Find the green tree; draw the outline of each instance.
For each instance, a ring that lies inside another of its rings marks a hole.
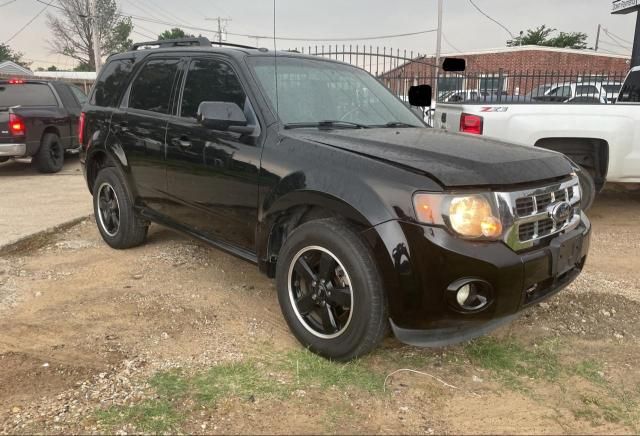
[[[580,49],[584,49],[588,47],[586,41],[588,37],[586,33],[580,32],[570,32],[572,33],[560,32],[557,36],[552,36],[557,29],[552,28],[542,25],[534,29],[528,29],[526,33],[522,32],[521,35],[511,40],[507,41],[507,46],[534,45],[554,47]]]
[[[49,66],[46,70],[49,71],[58,71],[58,68],[54,65]]]
[[[29,62],[24,61],[23,57],[23,53],[15,51],[8,45],[0,42],[0,62],[11,61],[26,68],[30,66]]]
[[[48,12],[47,23],[51,31],[50,47],[53,52],[74,58],[82,65],[88,67],[90,71],[95,71],[95,63],[93,43],[93,35],[89,4],[89,0],[58,0],[56,3],[60,9],[54,14]],[[120,14],[115,0],[96,0],[98,37],[101,42],[101,56],[127,50],[133,42],[129,37],[133,29],[133,25],[130,17],[124,17]]]
[[[158,37],[159,40],[179,39],[188,38],[193,38],[194,35],[186,33],[183,29],[179,28],[173,28],[168,30],[163,31]]]

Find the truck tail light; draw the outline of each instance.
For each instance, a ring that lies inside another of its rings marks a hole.
[[[24,80],[20,79],[10,79],[9,82],[9,84],[24,84],[25,82]]]
[[[26,128],[23,120],[15,114],[11,113],[9,115],[9,131],[12,136],[24,136],[26,132]]]
[[[480,116],[464,113],[462,113],[460,120],[460,131],[464,133],[474,134],[479,135],[483,135],[483,118]]]
[[[80,115],[78,126],[78,139],[80,146],[84,145],[84,141],[85,121],[86,115],[83,111]]]

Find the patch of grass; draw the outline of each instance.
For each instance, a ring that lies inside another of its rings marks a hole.
[[[156,433],[160,433],[173,432],[183,420],[183,416],[176,411],[170,402],[162,400],[148,400],[141,403],[129,407],[123,406],[113,407],[103,410],[97,412],[97,419],[100,424],[112,428],[119,427],[128,424],[133,425],[137,431]]]
[[[215,366],[191,379],[189,383],[196,399],[202,403],[209,403],[214,402],[224,397],[247,398],[251,396],[272,397],[281,397],[289,394],[287,386],[271,377],[266,377],[253,362],[247,363],[238,363]]]
[[[352,387],[372,393],[383,392],[384,375],[371,369],[361,360],[356,360],[346,363],[331,362],[306,350],[289,352],[281,363],[281,368],[293,375],[296,385],[300,388],[306,388],[319,387],[325,389],[331,387]]]
[[[554,351],[554,344],[550,342],[545,343],[536,347],[526,348],[512,340],[500,341],[491,337],[485,337],[472,342],[465,347],[465,353],[473,363],[485,369],[492,371],[505,382],[515,388],[523,388],[521,378],[540,379],[555,381],[560,374],[561,368],[558,357]]]
[[[588,360],[577,363],[570,370],[570,372],[583,378],[597,385],[606,385],[607,383],[606,379],[602,375],[602,366],[599,362],[592,360]]]
[[[162,372],[156,374],[149,380],[149,384],[153,387],[159,396],[172,400],[182,397],[188,389],[188,382],[180,370],[174,370],[170,371]]]

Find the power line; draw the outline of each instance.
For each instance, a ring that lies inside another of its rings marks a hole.
[[[613,39],[616,39],[620,41],[621,42],[631,45],[633,44],[633,42],[626,40],[609,31],[608,29],[604,28],[603,27],[603,31],[609,36]]]
[[[52,4],[54,0],[52,0],[47,4],[33,17],[23,26],[8,39],[4,42],[8,44],[11,40],[12,40],[19,34],[34,21]]]
[[[621,48],[625,50],[631,50],[631,47],[621,45],[614,40],[610,40],[614,42],[605,41],[601,40],[600,42],[601,44],[605,44],[611,46],[613,46]]]
[[[495,19],[490,16],[482,10],[475,4],[473,0],[468,0],[471,5],[480,13],[487,18],[498,25],[502,28],[514,39],[516,38],[512,32],[504,25]]]
[[[442,35],[443,39],[447,45],[453,49],[456,52],[460,53],[461,51],[449,41],[445,34],[443,33]]]
[[[0,4],[0,7],[3,7],[15,2],[16,1],[18,0],[10,0],[4,3]]]

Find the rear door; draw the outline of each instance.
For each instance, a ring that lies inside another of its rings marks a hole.
[[[173,91],[181,63],[180,57],[153,57],[143,64],[131,84],[120,108],[114,112],[111,122],[111,132],[122,147],[127,161],[128,167],[138,195],[137,201],[150,208],[159,211],[164,209],[166,194],[165,145],[166,128],[172,104]]]
[[[53,82],[52,85],[60,98],[62,102],[64,111],[67,111],[66,126],[58,126],[61,132],[63,144],[67,147],[73,147],[78,145],[77,136],[78,123],[81,111],[81,106],[67,84],[59,82]]]
[[[170,207],[167,212],[173,221],[211,240],[224,241],[249,252],[255,251],[255,226],[257,222],[258,190],[258,179],[261,149],[259,144],[260,130],[256,114],[239,77],[229,62],[222,57],[204,56],[191,59],[188,68],[176,115],[169,122],[167,132],[167,176]],[[197,120],[198,106],[205,101],[235,103],[243,110],[250,125],[255,126],[254,133],[248,135],[204,127]]]

